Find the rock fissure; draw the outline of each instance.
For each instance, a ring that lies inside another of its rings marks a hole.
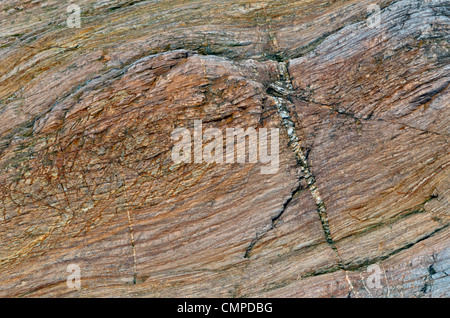
[[[284,202],[280,212],[274,217],[272,219],[270,228],[264,231],[259,235],[256,235],[256,236],[251,242],[247,248],[244,255],[244,258],[250,258],[250,255],[254,247],[258,241],[264,237],[267,233],[275,228],[276,228],[277,224],[291,202],[294,196],[299,192],[303,190],[304,190],[300,181],[299,183],[291,193],[290,195],[285,202]]]
[[[289,74],[287,63],[281,61],[278,65],[278,81],[269,85],[267,92],[271,95],[274,100],[276,109],[281,121],[282,125],[285,129],[289,140],[289,145],[295,156],[297,162],[306,181],[309,190],[315,202],[316,207],[325,237],[327,242],[333,250],[338,261],[338,266],[342,269],[342,260],[340,256],[335,243],[332,237],[329,224],[328,216],[325,204],[321,197],[320,193],[317,187],[316,180],[312,172],[307,159],[301,147],[301,142],[298,137],[295,128],[295,124],[290,114],[288,107],[289,99],[293,94],[294,89]]]
[[[355,264],[353,265],[349,264],[335,265],[327,269],[319,270],[310,272],[303,275],[300,277],[304,278],[323,275],[333,273],[340,270],[351,271],[358,271],[362,269],[366,268],[371,265],[384,261],[391,257],[396,255],[401,252],[409,249],[413,247],[419,243],[433,237],[438,234],[442,231],[446,229],[450,224],[445,224],[447,225],[442,226],[412,242],[408,243],[397,249],[387,254],[367,260],[359,264]]]

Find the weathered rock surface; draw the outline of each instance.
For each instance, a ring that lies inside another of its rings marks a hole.
[[[450,292],[449,168],[449,3],[444,1],[381,1],[381,26],[368,28],[365,14],[370,1],[79,1],[82,13],[81,28],[68,29],[66,6],[58,1],[5,1],[0,3],[0,296],[16,296],[223,297],[448,297]],[[193,128],[194,120],[202,120],[204,127],[280,128],[280,162],[277,174],[260,174],[262,164],[176,164],[171,160],[172,130],[182,127]],[[81,267],[81,291],[67,288],[67,265],[76,264]],[[381,279],[379,288],[368,287],[370,264],[379,266]]]

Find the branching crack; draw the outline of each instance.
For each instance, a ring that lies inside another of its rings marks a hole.
[[[310,169],[307,159],[301,147],[295,128],[295,124],[287,107],[290,97],[294,97],[295,95],[293,87],[288,70],[288,68],[285,62],[278,63],[279,80],[269,86],[267,91],[272,97],[274,99],[276,108],[289,139],[289,145],[296,157],[297,162],[301,169],[304,178],[315,202],[317,210],[325,236],[327,242],[331,247],[335,253],[338,261],[338,266],[342,269],[342,260],[337,250],[336,245],[331,235],[326,207],[321,197],[316,184],[316,180]]]

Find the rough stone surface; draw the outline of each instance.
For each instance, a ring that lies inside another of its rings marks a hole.
[[[381,18],[379,27],[369,28],[366,22],[367,6],[373,1],[164,1],[80,0],[81,28],[67,28],[67,4],[54,0],[1,1],[0,7],[0,297],[104,297],[450,297],[450,249],[449,84],[449,2],[437,0],[379,1]],[[277,174],[260,174],[262,164],[176,164],[171,160],[172,130],[182,127],[193,129],[194,120],[202,120],[204,127],[280,128],[280,162]],[[80,265],[82,280],[81,291],[67,288],[68,264]],[[372,264],[379,270],[380,288],[370,287]]]

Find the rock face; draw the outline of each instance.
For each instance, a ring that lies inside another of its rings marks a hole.
[[[366,23],[369,1],[118,1],[77,1],[81,11],[81,28],[67,27],[67,4],[54,0],[7,0],[0,3],[0,297],[91,297],[450,297],[449,162],[450,109],[449,104],[449,3],[444,1],[378,1],[380,12],[378,27]],[[277,173],[261,174],[264,163],[175,163],[170,156],[176,142],[171,133],[181,127],[193,130],[196,119],[206,128],[279,128],[279,167]],[[68,288],[68,265],[80,266],[81,288]]]

